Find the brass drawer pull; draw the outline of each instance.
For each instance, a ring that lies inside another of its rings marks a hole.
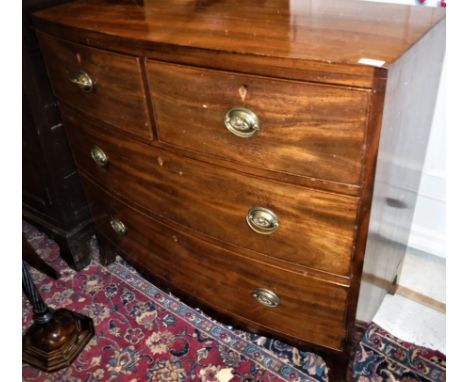
[[[107,166],[108,162],[108,158],[106,154],[102,149],[97,146],[93,146],[90,152],[91,157],[95,163],[102,167],[103,167]]]
[[[127,227],[126,226],[121,220],[116,218],[112,218],[109,223],[110,223],[110,225],[114,231],[116,233],[120,236],[121,236],[125,235],[127,231]]]
[[[278,295],[272,291],[267,289],[261,288],[256,288],[256,289],[252,291],[251,296],[260,303],[268,307],[274,308],[279,306],[281,301]]]
[[[251,229],[255,232],[260,234],[267,235],[274,233],[279,227],[279,220],[276,214],[272,211],[266,208],[262,207],[252,207],[248,212],[246,218],[248,224]]]
[[[235,135],[242,138],[248,138],[254,136],[260,129],[260,123],[258,118],[256,114],[252,111],[248,109],[239,107],[230,110],[226,113],[225,120],[225,125],[228,130]]]
[[[83,71],[79,71],[71,78],[70,79],[71,82],[79,87],[82,91],[87,92],[92,92],[94,89],[94,83],[90,76],[85,72]]]

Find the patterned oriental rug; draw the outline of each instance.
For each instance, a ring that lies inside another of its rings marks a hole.
[[[445,355],[439,352],[403,341],[393,336],[389,333],[375,324],[371,323],[364,334],[356,349],[352,366],[353,381],[362,382],[445,382],[446,378],[446,359]]]
[[[106,268],[94,261],[80,272],[75,272],[60,258],[58,245],[26,222],[22,222],[25,236],[41,257],[61,274],[61,278],[56,281],[32,268],[30,272],[43,298],[53,308],[63,307],[85,314],[93,319],[96,335],[70,367],[53,373],[45,373],[27,364],[23,364],[23,381],[50,381],[89,382],[126,381],[177,382],[182,381],[219,382],[328,381],[326,365],[320,356],[313,353],[303,352],[280,341],[237,330],[219,323],[199,311],[184,304],[175,297],[162,291],[147,281],[121,259]],[[400,341],[372,323],[356,351],[351,372],[353,381],[364,382],[388,382],[392,381],[411,382],[445,382],[445,357],[441,354]],[[32,323],[32,310],[28,300],[23,295],[23,331]],[[94,245],[93,258],[97,260],[98,250]]]

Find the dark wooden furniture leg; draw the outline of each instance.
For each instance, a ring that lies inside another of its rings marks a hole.
[[[98,233],[96,233],[96,237],[98,242],[100,255],[99,258],[100,263],[104,266],[106,266],[110,264],[115,261],[117,252],[117,250],[114,244],[113,244],[107,239],[102,235]]]
[[[22,239],[22,253],[23,259],[30,265],[45,274],[52,278],[57,280],[59,277],[59,273],[45,262],[45,261],[41,259],[32,247],[27,240],[23,234]]]
[[[22,282],[23,290],[33,306],[34,314],[34,323],[24,332],[22,344],[22,357],[23,361],[47,372],[55,371],[70,365],[94,335],[94,326],[90,318],[67,309],[54,310],[48,307],[40,295],[28,271],[26,263],[23,259],[22,272]],[[30,257],[33,250],[23,237],[23,252],[26,247],[26,257]],[[57,276],[57,272],[44,263],[36,259],[35,262],[42,268],[46,265],[47,275],[51,268]]]
[[[89,243],[94,233],[94,226],[92,221],[88,219],[85,221],[69,229],[63,229],[56,225],[50,224],[45,220],[32,214],[25,208],[23,208],[22,215],[25,220],[37,227],[55,241],[60,246],[60,255],[70,267],[77,271],[81,270],[89,264],[91,259]]]
[[[60,117],[59,104],[53,93],[39,48],[31,18],[31,12],[65,3],[70,0],[22,0],[22,68],[23,82],[22,113],[22,195],[23,217],[51,237],[59,244],[62,258],[75,270],[79,270],[90,263],[89,239],[95,233],[89,212],[88,205],[70,149],[66,133]]]

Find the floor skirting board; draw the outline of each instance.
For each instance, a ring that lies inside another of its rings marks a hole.
[[[371,283],[387,291],[391,294],[398,294],[418,303],[426,306],[439,312],[444,313],[446,312],[446,304],[431,297],[409,288],[405,286],[394,283],[374,275],[368,274],[363,274],[362,279],[367,282]]]

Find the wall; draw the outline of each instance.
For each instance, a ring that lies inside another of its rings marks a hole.
[[[445,169],[446,163],[446,131],[445,127],[446,107],[445,93],[446,85],[446,65],[444,63],[430,139],[421,182],[418,193],[418,198],[409,241],[409,246],[418,250],[436,255],[445,258],[445,226],[446,194],[445,190],[446,178],[446,173]]]

